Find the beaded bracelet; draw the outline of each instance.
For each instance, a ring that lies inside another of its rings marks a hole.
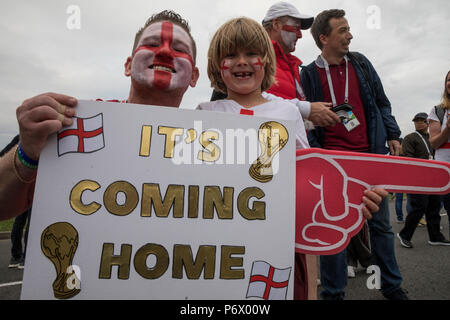
[[[16,147],[16,151],[15,151],[13,156],[12,159],[12,164],[13,170],[15,174],[19,181],[23,182],[21,183],[29,184],[34,182],[36,178],[36,174],[31,180],[26,180],[21,177],[19,173],[17,168],[15,158],[17,153],[18,156],[18,147]]]
[[[21,147],[20,143],[19,141],[17,149],[17,153],[19,160],[24,166],[29,168],[32,169],[36,169],[38,166],[38,161],[36,160],[34,160],[27,156],[26,154]]]

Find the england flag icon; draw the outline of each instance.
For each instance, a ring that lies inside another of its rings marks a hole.
[[[249,284],[246,297],[257,297],[266,300],[286,300],[288,286],[290,277],[291,269],[290,267],[285,269],[279,269],[275,268],[268,263],[263,261],[254,261],[252,267]]]
[[[74,121],[70,127],[66,127],[59,131],[57,136],[58,142],[58,155],[59,157],[67,153],[91,153],[103,149],[105,145],[103,129],[103,114],[101,113],[90,118],[85,118],[73,117]]]

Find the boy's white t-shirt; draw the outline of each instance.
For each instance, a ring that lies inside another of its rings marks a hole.
[[[450,162],[450,149],[445,148],[440,148],[435,151],[435,160],[446,162]],[[428,120],[434,120],[438,122],[440,122],[440,121],[436,113],[436,111],[434,107],[433,107],[429,114]],[[448,111],[445,111],[443,121],[441,127],[441,132],[443,131],[448,120]],[[450,136],[447,142],[448,143],[450,143]]]
[[[241,114],[241,110],[252,110],[254,116],[255,116],[273,119],[290,120],[296,120],[296,149],[304,149],[310,147],[306,136],[306,132],[301,114],[296,106],[290,102],[282,100],[274,100],[249,108],[245,108],[240,105],[234,100],[218,100],[216,101],[202,103],[196,108],[199,110],[204,110],[222,112]]]

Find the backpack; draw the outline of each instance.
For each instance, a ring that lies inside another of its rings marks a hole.
[[[435,112],[440,122],[441,126],[442,126],[443,121],[445,113],[445,111],[442,105],[438,105],[433,108],[435,108]]]

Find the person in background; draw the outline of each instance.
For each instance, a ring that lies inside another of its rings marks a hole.
[[[406,208],[408,213],[406,219],[404,227],[397,235],[402,246],[406,248],[413,248],[411,240],[421,218],[425,215],[427,229],[429,237],[429,245],[439,245],[450,246],[450,241],[448,241],[440,231],[440,195],[414,194],[407,194],[407,204]],[[404,137],[402,148],[404,157],[434,160],[434,153],[429,141],[427,113],[422,112],[415,115],[413,120],[416,131]]]
[[[432,148],[435,149],[435,160],[446,162],[450,162],[450,85],[450,71],[448,71],[445,78],[441,104],[432,108],[429,115],[429,123],[430,143]],[[446,210],[449,223],[449,239],[450,237],[450,192],[449,194],[442,196],[442,200],[445,211]]]
[[[291,53],[295,51],[297,41],[302,37],[302,30],[308,30],[313,23],[314,17],[307,14],[301,14],[293,4],[285,2],[277,2],[269,8],[262,22],[262,24],[269,36],[275,52],[276,58],[276,66],[275,81],[272,86],[262,93],[263,97],[269,100],[276,100],[285,99],[290,101],[297,106],[302,116],[303,120],[308,120],[315,125],[322,126],[334,125],[342,120],[330,109],[331,103],[317,102],[311,103],[307,101],[300,83],[299,72],[302,61]],[[228,95],[217,90],[213,90],[211,101],[215,101],[221,99],[225,99]],[[306,126],[310,123],[306,121]]]

